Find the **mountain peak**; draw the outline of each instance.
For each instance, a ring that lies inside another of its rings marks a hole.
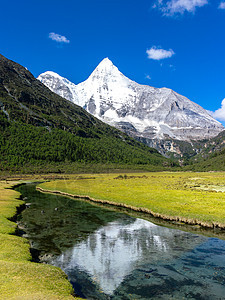
[[[94,81],[99,85],[103,84],[103,82],[109,86],[110,86],[113,81],[114,85],[116,82],[120,82],[121,84],[121,80],[126,86],[128,81],[130,82],[130,79],[129,79],[119,71],[119,70],[108,57],[107,57],[103,59],[91,74],[89,77],[86,81],[87,82],[92,82]],[[83,85],[83,83],[79,84],[82,85]]]
[[[95,71],[100,72],[111,73],[113,70],[119,72],[118,68],[116,67],[108,57],[107,57],[103,59],[98,65],[94,71],[95,73]]]
[[[47,71],[39,75],[37,79],[41,81],[42,81],[41,78],[44,78],[50,76],[48,77],[52,77],[60,79],[64,79],[63,77],[56,73],[52,71]]]
[[[99,63],[98,68],[100,66],[109,67],[113,66],[113,64],[111,60],[107,57],[105,58]]]

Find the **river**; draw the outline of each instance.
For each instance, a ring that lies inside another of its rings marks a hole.
[[[195,299],[202,300],[225,299],[225,241],[217,238],[209,238],[202,235],[156,225],[144,219],[132,217],[123,213],[100,207],[81,200],[76,200],[65,197],[41,193],[35,190],[35,184],[26,184],[16,188],[26,200],[27,207],[19,218],[19,226],[23,231],[23,235],[30,240],[32,254],[41,261],[60,267],[67,274],[70,281],[73,285],[77,295],[89,299],[119,299],[123,300],[130,299]]]

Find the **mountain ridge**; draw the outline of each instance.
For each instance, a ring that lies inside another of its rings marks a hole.
[[[95,69],[87,79],[77,85],[67,81],[63,76],[59,82],[55,82],[55,77],[48,73],[39,74],[38,79],[46,85],[53,91],[62,95],[69,100],[81,106],[93,115],[103,121],[120,129],[133,137],[150,140],[155,139],[163,140],[169,138],[185,141],[198,140],[204,138],[210,138],[215,136],[225,128],[211,116],[202,107],[183,96],[168,88],[156,88],[145,85],[141,85],[123,75],[113,63],[106,57]],[[70,86],[73,90],[71,93]]]

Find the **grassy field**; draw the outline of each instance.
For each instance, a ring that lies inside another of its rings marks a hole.
[[[47,299],[51,300],[62,299],[79,299],[72,296],[73,290],[71,285],[66,278],[66,275],[58,268],[49,265],[39,264],[31,262],[31,258],[29,248],[29,244],[27,240],[15,235],[16,228],[16,224],[9,220],[16,214],[17,210],[16,208],[22,204],[23,202],[17,199],[19,195],[15,190],[7,189],[17,183],[12,181],[13,182],[0,181],[0,186],[0,296],[1,300],[5,299],[28,300],[39,299],[37,300]]]
[[[75,195],[88,196],[93,199],[113,202],[115,204],[124,204],[137,210],[145,211],[149,212],[158,217],[165,219],[188,223],[191,224],[196,224],[212,228],[216,227],[225,228],[225,173],[192,173],[188,172],[178,173],[161,172],[155,173],[113,174],[82,175],[72,176],[70,180],[57,180],[44,183],[39,185],[43,189],[51,191],[59,191]]]

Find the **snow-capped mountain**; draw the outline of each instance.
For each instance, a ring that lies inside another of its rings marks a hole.
[[[181,95],[168,88],[156,88],[145,85],[141,85],[131,80],[122,74],[118,69],[107,57],[96,68],[87,80],[77,85],[53,72],[46,72],[40,75],[38,79],[53,91],[67,99],[83,107],[94,116],[109,124],[119,128],[133,136],[148,139],[164,139],[169,137],[175,139],[186,141],[195,140],[216,136],[220,131],[225,130],[223,126],[211,116],[200,106]]]

